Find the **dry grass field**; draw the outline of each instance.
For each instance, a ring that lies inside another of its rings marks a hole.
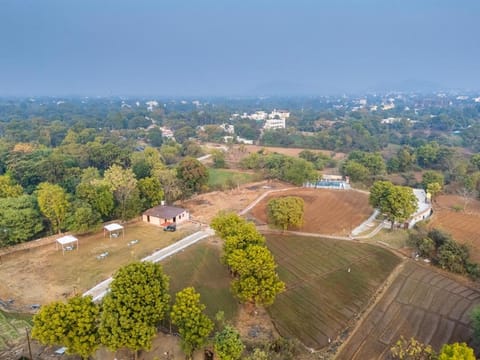
[[[391,347],[402,335],[407,338],[414,337],[423,342],[430,344],[437,350],[445,343],[458,342],[470,342],[472,333],[470,318],[470,313],[473,307],[480,304],[480,291],[476,290],[445,275],[434,268],[422,266],[413,261],[409,261],[379,301],[343,347],[336,359],[341,360],[353,360],[386,359]]]
[[[267,223],[267,206],[269,200],[276,197],[291,196],[298,196],[304,199],[305,204],[304,219],[304,225],[297,230],[310,233],[317,233],[329,235],[348,235],[352,230],[363,222],[372,214],[373,210],[368,202],[368,195],[364,193],[352,190],[339,190],[317,189],[298,188],[269,195],[252,209],[251,214],[262,223]]]
[[[297,236],[267,235],[267,243],[279,265],[278,270],[281,279],[286,282],[287,290],[278,296],[275,302],[268,310],[277,329],[284,336],[297,338],[308,347],[317,349],[328,345],[328,339],[335,339],[367,306],[373,295],[395,267],[399,264],[400,258],[385,249],[376,246],[349,241]]]
[[[432,219],[429,223],[429,228],[439,228],[451,234],[456,241],[467,245],[470,249],[471,259],[476,262],[480,262],[480,201],[472,199],[467,202],[460,196],[448,195],[442,195],[435,199],[434,208],[434,215]]]
[[[131,262],[143,258],[156,250],[167,246],[190,233],[195,231],[197,227],[191,225],[181,228],[176,233],[164,232],[161,228],[141,222],[136,222],[126,226],[125,237],[112,238],[104,237],[102,231],[89,236],[79,236],[79,245],[78,250],[69,251],[62,255],[62,250],[57,250],[54,244],[2,256],[0,266],[0,300],[14,299],[13,307],[18,311],[29,311],[32,304],[44,304],[54,300],[64,299],[75,293],[82,293],[113,274],[118,268]],[[100,261],[97,256],[108,251],[108,255]],[[131,240],[140,240],[137,244],[128,246]]]

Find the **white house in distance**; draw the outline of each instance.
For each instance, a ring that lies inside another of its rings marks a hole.
[[[142,221],[155,225],[165,227],[171,224],[177,224],[177,225],[189,220],[189,214],[187,210],[182,208],[173,206],[169,206],[162,204],[147,210],[142,214]]]

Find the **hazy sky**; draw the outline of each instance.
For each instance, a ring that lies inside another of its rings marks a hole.
[[[350,92],[407,86],[480,89],[480,1],[476,0],[310,0],[135,0],[0,0],[0,95],[198,95],[320,94]]]

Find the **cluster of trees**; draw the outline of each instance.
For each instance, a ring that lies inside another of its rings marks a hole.
[[[356,182],[365,182],[373,180],[386,173],[386,165],[380,153],[374,153],[359,151],[352,151],[348,156],[347,160],[342,165],[341,171],[344,176],[349,176],[351,181]]]
[[[280,227],[285,231],[291,226],[296,227],[303,225],[304,219],[304,201],[301,197],[293,196],[288,196],[271,199],[267,204],[269,222]]]
[[[390,350],[391,358],[399,360],[476,360],[474,350],[465,343],[444,344],[438,353],[429,345],[424,344],[414,338],[406,339],[402,336]]]
[[[187,287],[176,294],[174,303],[170,304],[169,279],[164,273],[160,265],[148,262],[135,262],[120,269],[115,275],[108,291],[100,304],[94,303],[91,297],[76,296],[65,302],[57,301],[41,307],[33,320],[32,337],[47,345],[58,345],[65,346],[69,354],[76,354],[87,360],[102,344],[113,351],[123,348],[130,349],[137,356],[139,350],[147,350],[151,348],[153,338],[157,332],[157,326],[169,320],[179,333],[182,347],[187,357],[190,358],[195,350],[206,344],[214,328],[214,322],[204,314],[205,305],[200,302],[200,296],[193,287]],[[236,329],[229,325],[225,325],[216,332],[213,341],[213,346],[219,359],[224,360],[238,360],[245,348]]]
[[[388,181],[376,181],[370,189],[369,202],[374,208],[378,208],[381,213],[386,215],[387,218],[391,223],[392,230],[394,227],[395,223],[402,223],[409,219],[411,215],[413,215],[417,209],[417,199],[413,192],[413,188],[402,186],[397,186]]]
[[[248,169],[262,171],[266,178],[277,179],[292,183],[296,185],[301,185],[307,181],[317,180],[318,174],[312,163],[306,160],[276,153],[269,153],[261,149],[259,152],[251,154],[241,160],[240,165],[243,169]]]
[[[450,235],[438,229],[433,229],[429,231],[420,227],[417,232],[411,234],[409,241],[415,248],[419,255],[426,258],[432,259],[434,264],[446,270],[456,273],[463,274],[467,274],[471,277],[476,279],[480,277],[480,266],[470,261],[470,255],[467,245],[457,243]]]
[[[334,168],[338,164],[334,158],[333,160],[333,153],[329,156],[321,152],[314,152],[310,150],[304,150],[299,153],[299,157],[307,161],[311,162],[316,170],[322,170],[326,167]]]
[[[0,217],[0,246],[10,245],[29,240],[46,233],[54,233],[66,230],[78,232],[85,232],[95,228],[103,222],[116,218],[127,220],[137,216],[141,211],[157,205],[164,199],[171,202],[179,198],[188,196],[195,192],[203,190],[208,180],[208,169],[196,159],[189,157],[183,158],[175,168],[167,168],[160,153],[156,148],[148,147],[143,150],[129,154],[127,166],[115,162],[105,169],[89,166],[84,168],[72,167],[66,173],[52,163],[52,171],[59,171],[58,177],[53,174],[49,181],[28,182],[26,189],[19,180],[9,166],[6,174],[0,176]],[[34,171],[28,177],[38,179],[39,174]]]
[[[280,280],[276,271],[276,264],[273,256],[266,246],[264,236],[259,233],[253,223],[247,221],[234,213],[218,214],[211,222],[211,226],[215,231],[217,236],[221,237],[224,241],[224,250],[223,261],[229,267],[230,271],[234,278],[231,285],[232,291],[239,300],[245,303],[250,303],[258,305],[271,305],[274,301],[277,295],[285,290],[285,284]]]

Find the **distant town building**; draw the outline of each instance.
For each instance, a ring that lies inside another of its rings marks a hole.
[[[286,123],[284,118],[276,118],[270,119],[270,118],[266,120],[263,128],[266,130],[277,129],[283,129],[286,127]]]

